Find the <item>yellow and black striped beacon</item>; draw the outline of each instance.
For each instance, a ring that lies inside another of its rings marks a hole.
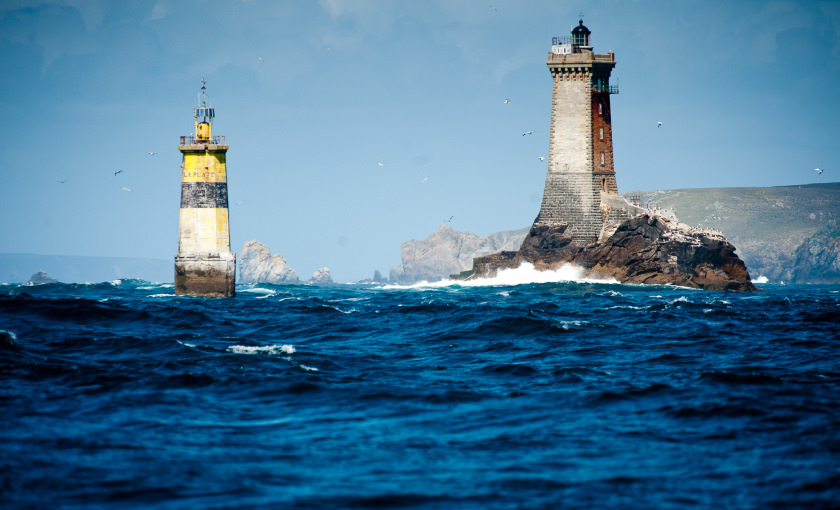
[[[181,196],[178,252],[175,256],[175,294],[218,297],[233,297],[235,293],[235,274],[236,258],[230,249],[230,242],[226,162],[226,153],[229,148],[225,143],[224,136],[213,136],[212,127],[215,111],[206,92],[206,80],[202,79],[202,86],[194,108],[195,134],[191,136],[181,136],[178,149],[182,154]]]

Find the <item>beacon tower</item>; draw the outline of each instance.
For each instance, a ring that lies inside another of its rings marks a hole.
[[[181,196],[178,252],[175,257],[175,294],[204,296],[231,297],[235,295],[235,255],[230,250],[226,155],[228,149],[223,136],[213,136],[212,125],[215,113],[206,91],[206,81],[202,80],[202,85],[194,111],[195,135],[181,137],[178,149],[182,154]]]
[[[610,95],[618,93],[618,88],[609,84],[610,74],[616,63],[612,52],[605,54],[594,53],[590,41],[590,31],[581,20],[568,37],[554,37],[547,62],[553,85],[547,173],[542,203],[535,224],[568,224],[566,231],[576,244],[582,246],[597,240],[609,207],[602,207],[602,195],[618,195],[614,169],[610,105]]]

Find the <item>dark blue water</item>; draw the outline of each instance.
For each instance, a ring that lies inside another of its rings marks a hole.
[[[391,289],[360,286],[239,286],[236,299],[174,297],[171,286],[126,281],[91,285],[0,286],[0,497],[7,508],[493,508],[827,508],[840,506],[840,286],[766,286],[763,292],[735,294],[681,289],[570,282],[500,286]]]

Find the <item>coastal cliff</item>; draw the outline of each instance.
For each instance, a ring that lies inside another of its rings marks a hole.
[[[828,284],[840,282],[840,236],[840,232],[835,231],[832,235],[818,235],[806,239],[793,254],[792,261],[788,270],[782,273],[782,277],[791,283],[824,283]]]

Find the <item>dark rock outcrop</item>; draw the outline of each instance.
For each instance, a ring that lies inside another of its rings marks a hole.
[[[743,262],[735,253],[735,247],[717,232],[690,228],[667,217],[651,213],[647,213],[605,226],[598,241],[585,246],[577,246],[566,231],[568,226],[561,224],[534,224],[517,252],[503,252],[475,259],[473,271],[462,273],[461,278],[490,277],[501,269],[518,267],[522,262],[529,262],[539,270],[551,270],[567,263],[583,268],[586,276],[605,278],[611,277],[622,283],[657,284],[669,284],[711,290],[756,290]]]
[[[770,282],[825,283],[840,283],[827,261],[831,243],[827,238],[838,237],[836,233],[840,216],[840,182],[774,187],[726,188],[706,188],[628,192],[624,196],[636,196],[642,203],[665,210],[672,210],[682,222],[722,232],[738,249],[738,253],[753,277],[765,276]],[[819,261],[824,248],[827,258]],[[820,266],[826,268],[826,273],[820,273]],[[815,253],[804,255],[813,249]]]

